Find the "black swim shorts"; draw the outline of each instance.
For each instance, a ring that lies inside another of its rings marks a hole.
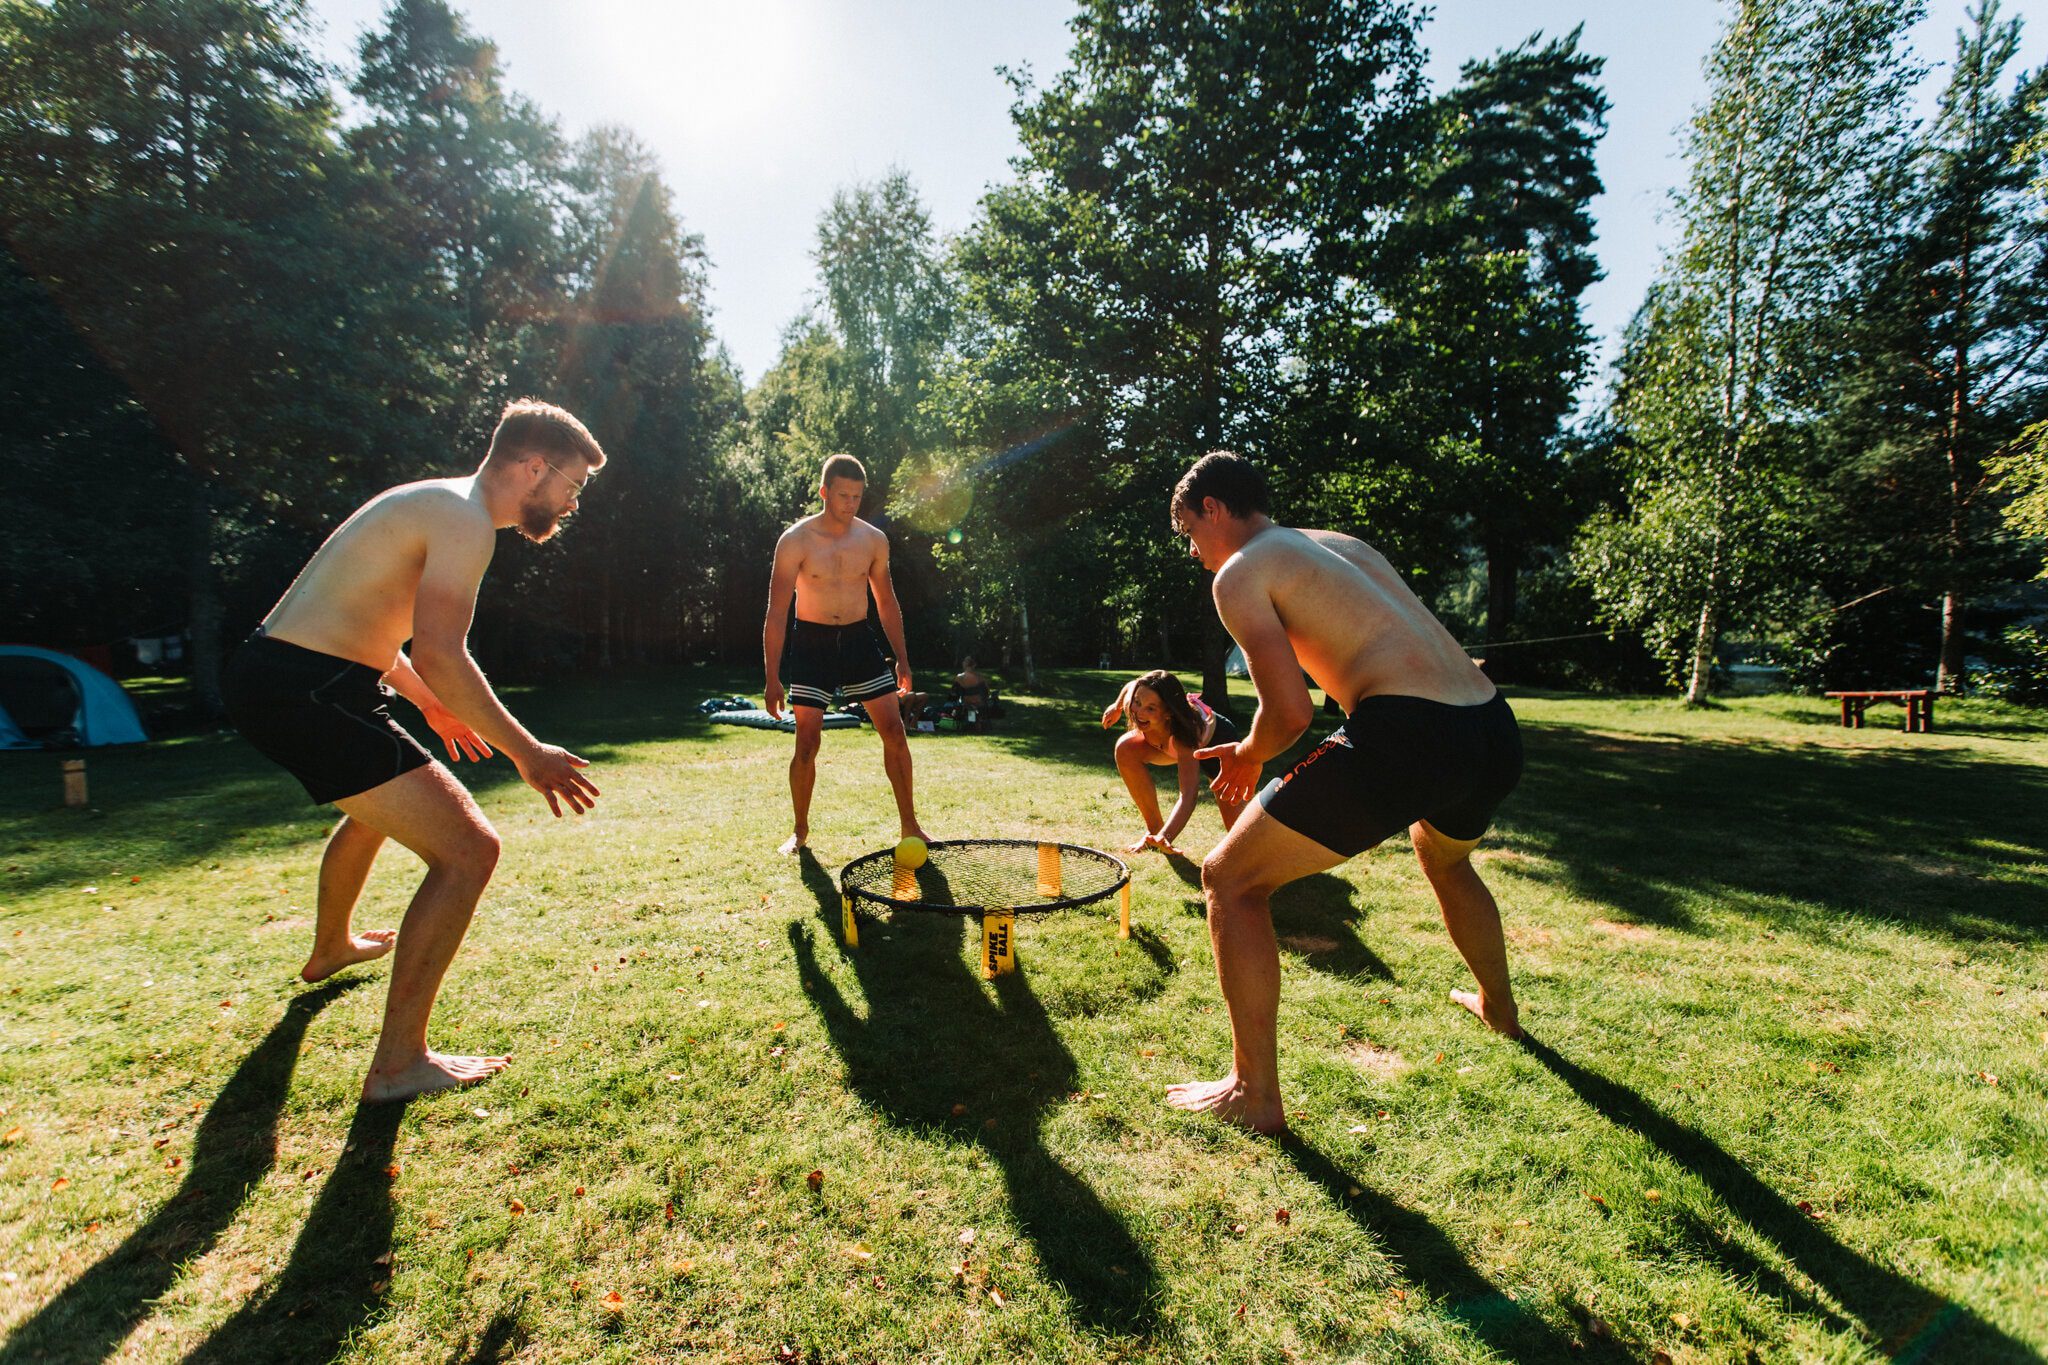
[[[891,695],[896,691],[896,676],[866,619],[838,626],[798,619],[792,621],[781,661],[781,676],[791,705],[828,709],[835,694],[863,703]]]
[[[1422,819],[1452,840],[1478,839],[1488,827],[1498,806],[1518,783],[1524,762],[1517,723],[1505,699],[1498,694],[1483,704],[1453,705],[1405,695],[1376,695],[1361,700],[1343,724],[1284,775],[1267,784],[1256,799],[1268,814],[1298,833],[1349,859]]]
[[[1197,747],[1205,748],[1240,741],[1241,736],[1234,724],[1225,716],[1220,713],[1214,713],[1214,729],[1207,743]],[[1211,781],[1220,773],[1220,757],[1199,760],[1199,769]]]
[[[232,656],[223,675],[223,697],[230,721],[253,746],[298,778],[314,803],[328,803],[369,790],[432,761],[430,755],[389,714],[380,671],[362,663],[325,654],[270,637],[259,629]]]

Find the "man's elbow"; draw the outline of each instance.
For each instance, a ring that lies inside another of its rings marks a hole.
[[[467,657],[466,647],[458,643],[453,645],[424,643],[416,640],[412,646],[411,659],[413,668],[428,685],[438,691],[443,683],[451,679],[458,673]]]
[[[1290,745],[1307,732],[1315,719],[1315,708],[1305,695],[1301,699],[1287,702],[1274,718]]]

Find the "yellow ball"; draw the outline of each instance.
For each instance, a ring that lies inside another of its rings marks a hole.
[[[909,869],[915,869],[922,866],[927,860],[928,852],[925,842],[916,836],[906,836],[896,846],[894,852],[894,860],[897,866]]]

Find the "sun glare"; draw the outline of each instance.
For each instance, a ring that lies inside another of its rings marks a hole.
[[[739,152],[746,142],[785,122],[802,97],[814,29],[794,5],[784,3],[702,4],[635,3],[619,0],[585,9],[583,23],[591,37],[604,45],[614,87],[645,112],[645,127],[663,126],[699,149]]]

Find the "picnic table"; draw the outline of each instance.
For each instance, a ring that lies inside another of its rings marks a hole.
[[[1841,725],[1846,728],[1862,728],[1864,724],[1864,711],[1871,701],[1896,701],[1905,707],[1904,731],[1909,732],[1931,732],[1936,692],[1932,689],[1827,691],[1825,696],[1841,699]]]

